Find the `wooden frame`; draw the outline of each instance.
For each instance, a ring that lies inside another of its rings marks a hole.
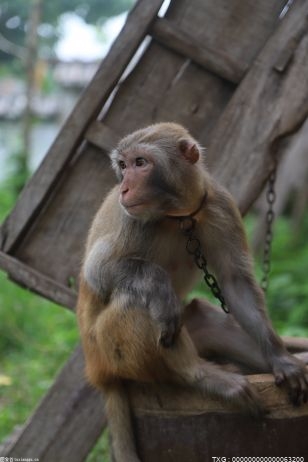
[[[0,266],[18,283],[70,309],[74,308],[77,293],[67,285],[68,276],[77,277],[82,244],[90,218],[103,196],[114,181],[109,170],[106,154],[123,134],[143,123],[170,118],[183,123],[202,141],[209,140],[208,163],[213,173],[234,195],[242,211],[246,211],[258,194],[269,173],[272,153],[278,153],[281,140],[297,130],[307,116],[307,83],[298,75],[308,75],[307,1],[296,0],[285,18],[279,22],[278,16],[286,1],[248,0],[245,4],[234,0],[182,0],[172,1],[163,19],[156,16],[164,0],[138,0],[121,33],[62,129],[39,169],[27,184],[14,209],[2,226],[0,232]],[[6,448],[4,456],[39,457],[41,461],[81,462],[94,444],[105,423],[99,396],[84,383],[82,351],[78,347],[44,399],[21,433]],[[158,446],[150,456],[143,429],[153,412],[163,427],[161,405],[168,393],[162,388],[160,400],[153,405],[153,389],[142,389],[143,401],[138,387],[130,389],[140,449],[148,461],[157,460]],[[263,376],[256,379],[265,396],[277,397],[277,408],[283,400],[268,377]],[[185,396],[185,402],[191,410],[191,427],[195,433],[199,414],[193,404],[197,398],[193,395]],[[127,68],[146,36],[152,39],[128,74]],[[295,411],[286,417],[307,419],[306,413]],[[205,416],[209,410],[199,398],[198,405]],[[211,457],[210,449],[199,448],[200,455]],[[155,408],[143,409],[144,398]],[[64,235],[59,251],[54,244]],[[173,416],[181,416],[180,408],[175,407]],[[164,460],[171,461],[173,456],[167,453]],[[81,186],[82,179],[86,181],[87,189]],[[241,26],[235,32],[236,23]],[[265,110],[271,106],[273,111]]]

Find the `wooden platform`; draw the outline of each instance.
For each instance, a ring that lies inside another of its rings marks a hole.
[[[138,436],[139,452],[142,460],[148,462],[201,462],[213,461],[212,457],[226,457],[228,461],[233,457],[270,457],[295,456],[308,457],[308,441],[307,437],[308,415],[308,404],[296,408],[289,404],[286,391],[277,387],[274,383],[271,375],[261,375],[249,376],[249,380],[256,386],[268,411],[268,416],[259,419],[245,415],[222,403],[205,397],[197,393],[166,386],[153,386],[133,385],[130,390],[130,396],[133,404],[135,429]]]

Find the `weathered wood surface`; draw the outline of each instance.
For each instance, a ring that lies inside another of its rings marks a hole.
[[[138,0],[135,6],[130,13],[121,33],[114,43],[88,87],[86,92],[82,95],[49,151],[49,155],[45,158],[41,167],[33,176],[24,189],[14,209],[1,231],[0,238],[0,248],[8,252],[26,230],[31,220],[54,187],[55,183],[59,180],[73,155],[82,141],[84,133],[91,122],[99,113],[146,34],[149,27],[161,6],[164,0]]]
[[[175,390],[170,386],[145,386],[141,384],[130,386],[130,396],[134,411],[134,420],[141,459],[145,462],[196,462],[212,461],[212,457],[219,457],[288,456],[308,457],[307,427],[308,423],[308,405],[295,408],[288,404],[286,391],[275,386],[272,375],[249,376],[250,381],[256,386],[269,413],[265,418],[257,419],[237,412],[218,401],[207,398],[197,393],[182,389]]]
[[[85,243],[86,232],[85,223],[90,224],[95,213],[105,196],[115,183],[115,176],[111,170],[109,159],[101,150],[94,147],[87,146],[84,155],[78,155],[66,170],[65,180],[60,183],[52,200],[40,215],[32,232],[25,237],[22,245],[16,255],[21,261],[25,262],[30,266],[36,268],[45,275],[64,285],[69,285],[69,281],[75,280],[77,284]]]
[[[106,425],[106,420],[103,410],[104,403],[101,395],[86,384],[84,377],[84,361],[80,346],[78,347],[57,378],[55,382],[34,413],[17,436],[9,445],[5,445],[5,453],[1,452],[0,456],[18,458],[36,458],[43,462],[83,462],[97,439]]]
[[[11,280],[28,289],[43,296],[48,299],[63,306],[74,310],[76,303],[76,292],[49,278],[39,272],[24,264],[18,260],[0,251],[0,267],[7,273]]]
[[[193,41],[190,35],[191,29],[187,30],[181,29],[166,19],[162,18],[155,21],[151,30],[151,34],[156,41],[174,51],[198,64],[206,69],[231,82],[238,83],[242,78],[247,68],[240,65],[243,63],[233,62],[228,55],[222,53],[216,48],[212,49],[203,44],[201,45],[197,42]]]
[[[165,17],[182,30],[188,31],[191,40],[200,45],[204,44],[211,49],[216,49],[223,55],[227,56],[230,62],[236,63],[242,69],[248,70],[254,60],[277,24],[280,13],[287,1],[250,0],[240,1],[221,0],[217,1],[207,0],[192,1],[182,0],[172,1]]]
[[[141,2],[130,17],[127,25],[91,84],[60,134],[42,166],[26,188],[14,210],[2,228],[2,247],[26,264],[64,285],[78,275],[87,228],[100,202],[114,183],[115,179],[109,168],[105,152],[92,146],[93,136],[98,135],[97,124],[98,105],[102,109],[112,85],[116,85],[128,60],[152,22],[149,18],[140,30],[139,23],[141,16],[135,14],[144,6],[147,14],[155,16],[160,2]],[[215,126],[236,86],[205,70],[188,59],[160,45],[154,40],[129,76],[121,83],[104,117],[104,132],[100,136],[100,145],[109,150],[115,137],[109,136],[113,132],[117,138],[136,128],[156,120],[174,120],[185,124],[207,146]],[[219,41],[219,51],[228,53],[230,36],[228,31],[236,18],[242,18],[243,5],[235,1],[228,3],[227,11],[225,0],[217,2],[194,0],[187,9],[187,3],[177,2],[174,8],[172,1],[167,17],[171,27],[189,30],[183,22],[182,14],[189,14],[196,23],[191,30],[200,29],[194,41],[200,48],[204,45],[214,48],[209,38],[208,29],[226,30]],[[238,28],[233,47],[239,48],[246,43],[245,59],[238,54],[233,57],[237,66],[249,66],[255,56],[256,48],[260,48],[273,31],[284,2],[279,0],[273,6],[272,2],[251,2],[249,15],[245,13],[245,28]],[[254,31],[254,43],[250,52],[245,36],[248,29]],[[88,138],[91,142],[77,148],[77,140]],[[199,18],[194,17],[199,8]]]
[[[214,131],[208,155],[212,168],[213,173],[222,183],[227,185],[239,204],[242,211],[246,211],[260,190],[260,183],[266,179],[273,165],[273,160],[270,156],[279,153],[279,140],[297,131],[307,118],[308,114],[308,2],[304,0],[297,0],[294,4],[249,71],[222,116]]]
[[[73,277],[77,277],[86,230],[98,204],[114,181],[103,157],[96,161],[97,168],[93,168],[93,150],[86,145],[77,151],[77,146],[83,135],[93,141],[94,127],[96,115],[118,80],[131,56],[145,34],[145,29],[150,26],[160,4],[144,2],[145,8],[138,4],[119,38],[53,146],[41,168],[29,183],[11,215],[2,228],[2,248],[13,253],[21,260],[64,285]],[[159,119],[174,119],[186,124],[201,139],[210,140],[213,129],[235,87],[203,70],[185,58],[153,43],[130,76],[121,85],[105,118],[105,132],[100,135],[106,148],[110,148],[114,139],[107,134],[114,132],[119,136],[143,124]],[[208,30],[216,27],[220,33],[219,44],[224,54],[229,51],[230,32],[236,20],[243,25],[243,5],[228,3],[229,13],[224,0],[215,4],[208,2],[196,2],[193,8],[182,2],[177,2],[176,9],[172,3],[166,20],[157,20],[158,30],[162,21],[167,21],[169,30],[183,30],[200,31],[193,39],[201,51],[205,41],[210,42]],[[253,59],[256,46],[260,47],[274,28],[283,3],[278,2],[274,5],[264,2],[250,4],[250,16],[246,15],[243,31],[239,30],[233,46],[238,49],[245,42],[247,29],[258,37],[251,52],[245,51],[245,66]],[[133,33],[142,18],[149,13],[150,17],[135,37]],[[187,14],[196,27],[184,28],[183,14]],[[234,66],[242,67],[243,55],[234,57]],[[80,192],[82,183],[87,184],[86,199]],[[203,17],[210,22],[209,27],[203,27]],[[125,48],[125,58],[123,54],[123,43],[128,44]],[[195,18],[195,10],[199,10],[199,18]],[[51,252],[53,256],[51,262],[48,258]],[[91,184],[99,187],[91,189]]]

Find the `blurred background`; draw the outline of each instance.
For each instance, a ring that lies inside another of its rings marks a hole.
[[[99,64],[124,24],[128,12],[135,0],[30,0],[2,0],[0,7],[0,222],[4,219],[13,206],[20,191],[29,177],[38,166],[81,93],[93,76]],[[51,385],[55,375],[64,364],[78,342],[78,334],[74,315],[63,309],[21,288],[9,281],[4,273],[0,271],[0,457],[1,453],[1,443],[13,430],[17,431],[30,415],[35,406]],[[100,460],[107,447],[106,436],[88,460],[95,461],[97,452]],[[106,453],[103,460],[109,460]]]
[[[2,0],[0,8],[0,221],[8,214],[26,181],[42,160],[64,121],[74,106],[80,94],[90,80],[122,26],[134,0],[28,0]],[[11,283],[4,273],[0,272],[0,456],[1,452],[1,441],[22,425],[51,385],[56,374],[64,364],[78,341],[78,336],[75,319],[73,314]],[[276,210],[279,219],[275,221],[270,282],[267,297],[271,317],[279,334],[308,336],[308,241],[308,215],[307,211],[308,189],[308,124],[306,123],[297,137],[289,140],[278,172]],[[252,247],[256,257],[256,273],[260,281],[262,275],[261,265],[267,204],[262,197],[245,220]],[[88,462],[101,460],[102,451],[107,462],[107,438],[103,437],[88,458]],[[206,289],[200,284],[192,295],[208,295]]]

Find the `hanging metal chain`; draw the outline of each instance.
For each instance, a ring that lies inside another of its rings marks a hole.
[[[276,198],[275,186],[277,174],[278,163],[275,155],[274,157],[274,165],[268,179],[268,185],[266,193],[266,197],[268,205],[268,209],[266,215],[266,224],[265,241],[264,246],[262,268],[263,274],[261,282],[261,287],[265,294],[267,290],[269,282],[269,276],[271,268],[271,253],[272,249],[273,229],[273,223],[275,218],[274,205]]]
[[[187,217],[180,217],[179,220],[180,228],[185,237],[187,237],[186,249],[188,253],[194,257],[194,261],[198,268],[202,270],[204,274],[204,280],[207,285],[210,289],[215,298],[219,300],[222,309],[227,313],[230,313],[227,307],[222,293],[215,276],[208,271],[208,264],[206,258],[202,252],[201,243],[194,233],[196,221],[191,215]]]

